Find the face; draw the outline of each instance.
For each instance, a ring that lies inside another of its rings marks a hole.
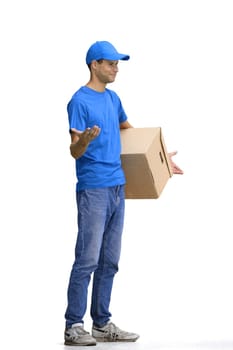
[[[116,75],[118,71],[118,61],[102,60],[99,61],[95,61],[93,65],[94,73],[97,79],[102,83],[107,84],[115,81]]]

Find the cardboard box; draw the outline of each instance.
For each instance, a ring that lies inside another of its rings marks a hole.
[[[121,129],[121,142],[122,146],[121,157],[122,165],[126,179],[126,184],[125,188],[126,199],[143,199],[158,198],[161,194],[168,180],[172,175],[172,170],[166,148],[164,140],[162,135],[162,131],[160,127],[156,127],[152,128],[137,128]]]

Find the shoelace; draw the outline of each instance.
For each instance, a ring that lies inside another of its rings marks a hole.
[[[118,334],[123,332],[113,323],[109,323],[109,328],[106,329],[105,332],[106,335],[111,337],[111,339],[115,340],[120,335]]]

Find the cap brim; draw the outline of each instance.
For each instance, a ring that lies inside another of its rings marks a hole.
[[[111,55],[106,55],[103,57],[102,58],[102,59],[109,60],[129,60],[130,58],[130,56],[129,55],[121,54],[113,54]]]
[[[129,60],[130,58],[130,56],[125,54],[115,53],[107,54],[108,53],[104,54],[100,54],[95,56],[95,58],[93,57],[86,58],[86,63],[89,64],[94,60],[97,61],[102,59],[107,60],[113,61],[124,60]]]

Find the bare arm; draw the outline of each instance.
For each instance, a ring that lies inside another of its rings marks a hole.
[[[120,129],[134,128],[133,127],[127,120],[124,122],[120,123]]]
[[[85,131],[81,132],[76,129],[71,129],[71,139],[70,152],[73,158],[77,159],[81,157],[85,152],[90,142],[96,138],[99,134],[101,129],[97,126],[93,126],[92,128],[87,128]]]

